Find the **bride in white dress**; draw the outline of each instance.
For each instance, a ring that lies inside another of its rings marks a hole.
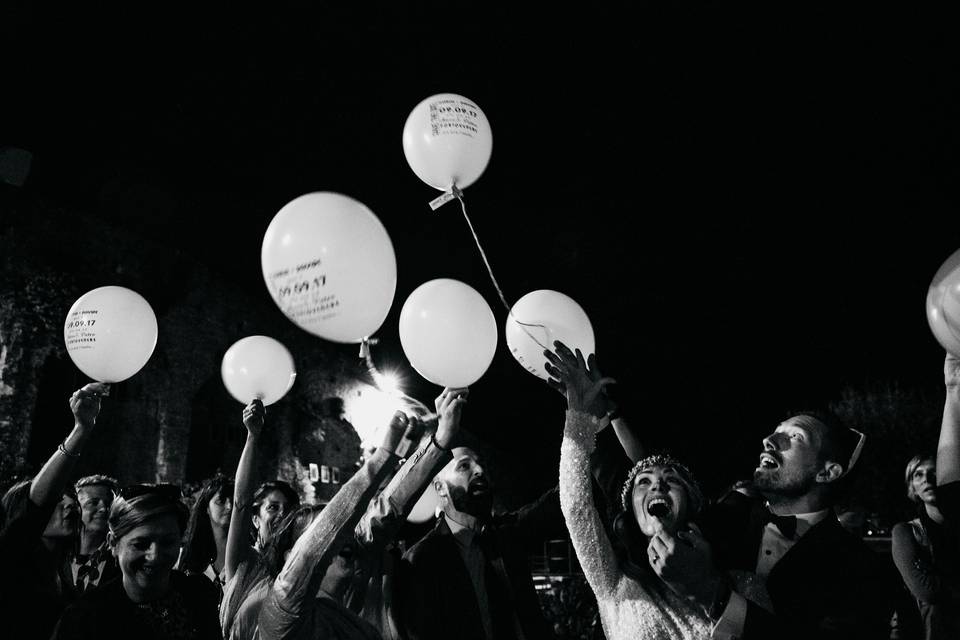
[[[595,447],[595,436],[600,423],[588,410],[605,386],[614,381],[600,376],[591,354],[589,367],[579,352],[575,354],[558,342],[556,353],[546,352],[549,373],[560,381],[567,398],[567,409],[560,464],[560,502],[572,542],[586,578],[596,597],[603,629],[608,640],[703,639],[710,637],[712,624],[704,611],[671,591],[648,566],[647,541],[662,530],[672,534],[684,529],[699,510],[703,500],[699,487],[687,468],[669,456],[652,456],[638,462],[630,472],[622,494],[623,513],[617,518],[635,551],[630,557],[641,559],[637,564],[618,559],[598,514],[591,488],[590,456]],[[651,553],[649,561],[655,561],[656,555]]]

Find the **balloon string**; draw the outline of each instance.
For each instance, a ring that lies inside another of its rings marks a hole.
[[[511,307],[507,301],[494,275],[493,271],[469,217],[467,213],[466,207],[462,191],[454,185],[452,188],[452,193],[460,203],[462,212],[485,265],[491,280],[503,305],[506,309],[509,317],[540,347],[545,350],[552,350],[535,337],[526,327],[535,327],[542,328],[546,332],[546,325],[533,323],[525,323],[518,320],[514,315]]]

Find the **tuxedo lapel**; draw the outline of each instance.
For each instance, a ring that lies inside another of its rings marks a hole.
[[[840,568],[833,560],[842,547],[838,536],[843,533],[838,520],[831,514],[812,527],[803,535],[796,542],[772,568],[767,580],[767,589],[778,613],[801,606],[809,606],[812,597],[816,593],[824,593],[823,583],[831,580],[834,574]]]

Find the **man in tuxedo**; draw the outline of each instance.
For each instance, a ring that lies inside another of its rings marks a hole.
[[[119,488],[117,480],[107,475],[92,475],[79,479],[74,486],[80,508],[80,527],[77,547],[66,566],[67,580],[78,596],[100,584],[104,584],[121,573],[115,557],[111,553],[107,540],[107,519],[113,499]]]
[[[403,558],[397,594],[401,624],[410,640],[458,638],[470,640],[531,640],[553,636],[542,614],[532,580],[525,549],[545,531],[563,527],[556,488],[549,491],[536,502],[508,515],[492,516],[493,487],[480,456],[468,447],[452,449],[452,459],[435,478],[434,486],[439,496],[442,512],[434,529],[407,551]]]
[[[857,460],[865,436],[840,424],[833,415],[807,412],[789,417],[764,439],[753,482],[760,499],[733,490],[706,512],[701,533],[659,534],[652,539],[647,552],[651,568],[673,589],[700,605],[715,622],[714,638],[887,638],[895,593],[892,569],[860,540],[842,528],[833,510],[840,484]]]

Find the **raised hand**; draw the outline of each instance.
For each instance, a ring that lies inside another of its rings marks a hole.
[[[89,383],[71,395],[69,401],[70,408],[75,418],[75,423],[79,425],[92,426],[98,417],[101,406],[101,397],[109,395],[109,385],[102,383]]]
[[[437,431],[435,437],[438,444],[444,448],[448,448],[459,431],[460,422],[462,413],[462,408],[466,403],[469,392],[468,388],[445,388],[443,392],[436,398],[435,403],[436,410],[439,418]]]
[[[586,361],[578,348],[574,354],[563,342],[555,341],[555,352],[543,351],[548,361],[544,366],[551,377],[550,385],[564,393],[570,410],[586,412],[599,416],[605,414],[607,402],[604,390],[606,386],[615,383],[615,379],[603,377],[597,366],[596,357],[591,353]]]
[[[418,416],[408,416],[398,411],[394,416],[393,420],[399,420],[405,422],[406,426],[403,435],[394,451],[397,456],[401,458],[406,458],[409,454],[418,444],[425,430],[425,426]]]
[[[258,397],[249,403],[244,409],[243,414],[243,422],[250,435],[254,437],[259,437],[265,422],[265,409],[261,400]]]
[[[402,411],[397,411],[391,419],[387,429],[385,429],[380,448],[398,455],[398,450],[401,450],[404,437],[408,430],[409,424],[409,419]]]

